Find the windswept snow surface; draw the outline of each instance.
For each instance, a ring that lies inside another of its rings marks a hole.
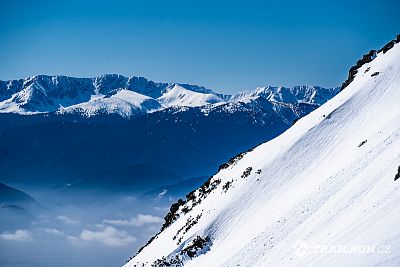
[[[157,235],[155,239],[124,266],[149,266],[160,259],[156,266],[168,266],[162,263],[176,257],[184,266],[341,266],[400,266],[400,180],[394,181],[400,161],[400,44],[396,45],[386,53],[380,52],[373,61],[362,66],[349,86],[339,94],[318,109],[302,119],[280,136],[259,146],[226,168],[221,170],[209,182],[217,186],[202,198],[200,189],[194,193],[195,199],[189,200],[175,212],[177,219]],[[196,257],[186,257],[183,251],[197,236],[210,239],[207,249],[201,249]],[[199,220],[187,230],[179,230],[192,220],[200,215]],[[358,246],[355,250],[348,249],[350,245]],[[365,251],[362,246],[374,246]],[[198,199],[202,202],[192,207]]]

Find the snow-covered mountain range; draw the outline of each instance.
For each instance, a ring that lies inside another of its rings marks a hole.
[[[315,86],[277,87],[261,87],[248,94],[224,95],[199,86],[173,83],[155,83],[144,78],[115,75],[105,75],[95,78],[74,78],[63,76],[48,76],[40,75],[25,79],[0,82],[0,158],[0,180],[18,186],[30,185],[61,188],[67,184],[69,190],[101,188],[110,191],[152,190],[158,187],[179,183],[184,179],[207,176],[232,155],[275,137],[284,131],[300,118],[317,108],[339,92],[339,88],[328,89]]]
[[[350,72],[350,78],[343,91],[316,110],[301,119],[280,136],[232,159],[221,166],[218,172],[198,189],[187,194],[186,198],[172,205],[160,232],[149,241],[125,266],[129,267],[148,266],[357,266],[400,266],[400,205],[400,152],[400,34],[395,41],[390,42],[386,48],[375,52]],[[278,95],[268,98],[275,100],[287,99]]]
[[[6,81],[0,81],[0,113],[35,114],[42,113],[75,114],[87,117],[108,114],[116,114],[126,118],[130,118],[135,115],[148,113],[163,110],[170,107],[184,107],[217,106],[223,104],[237,102],[249,102],[258,98],[264,98],[272,102],[291,104],[304,103],[319,105],[324,103],[338,92],[338,88],[332,88],[328,89],[315,86],[299,86],[291,88],[279,87],[262,87],[249,94],[227,95],[220,94],[200,86],[172,83],[155,83],[141,77],[126,77],[119,75],[104,75],[94,78],[77,78],[62,76],[51,76],[39,75],[25,79]]]

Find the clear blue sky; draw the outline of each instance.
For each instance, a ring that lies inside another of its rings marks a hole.
[[[157,81],[194,83],[226,93],[233,93],[265,85],[283,85],[312,84],[326,86],[337,86],[346,78],[348,69],[363,54],[372,49],[379,48],[400,33],[400,0],[355,1],[347,0],[325,1],[207,1],[144,0],[140,1],[77,1],[73,0],[36,1],[0,0],[0,79],[5,80],[25,77],[37,74],[61,74],[82,77],[91,77],[106,73],[117,73],[130,76],[139,75]]]

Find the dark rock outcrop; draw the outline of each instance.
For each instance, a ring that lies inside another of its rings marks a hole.
[[[345,88],[354,80],[355,76],[357,73],[359,68],[365,64],[370,62],[375,58],[377,54],[381,52],[385,53],[389,50],[394,47],[395,44],[400,42],[400,34],[393,40],[392,40],[379,50],[378,51],[374,50],[369,51],[367,54],[363,55],[362,59],[358,60],[356,64],[350,68],[348,77],[345,82],[341,85],[341,91]]]

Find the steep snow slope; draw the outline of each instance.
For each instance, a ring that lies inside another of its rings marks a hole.
[[[400,45],[396,44],[390,51],[378,53],[374,60],[361,66],[351,83],[338,95],[318,109],[300,120],[282,135],[221,166],[220,171],[199,189],[187,195],[187,199],[172,205],[161,232],[131,260],[124,266],[249,266],[400,266],[400,205],[400,180],[394,181],[400,162]],[[365,246],[376,246],[374,252],[354,253],[338,253],[348,245]]]

